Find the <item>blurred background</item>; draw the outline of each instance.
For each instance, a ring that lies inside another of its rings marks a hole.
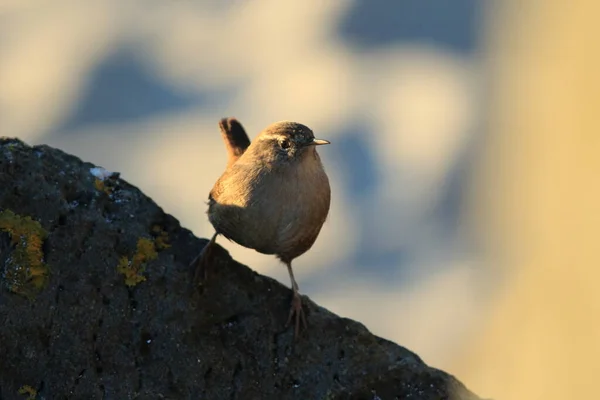
[[[364,0],[283,2],[274,0],[182,1],[101,1],[93,2],[0,0],[0,135],[16,136],[31,144],[48,144],[121,174],[201,238],[214,233],[205,215],[207,194],[227,162],[217,123],[224,116],[237,116],[252,138],[272,122],[288,119],[304,123],[333,144],[319,149],[333,188],[331,213],[314,248],[293,263],[301,292],[337,314],[363,322],[372,332],[416,351],[430,365],[449,371],[481,396],[502,399],[546,399],[589,398],[599,368],[591,361],[600,357],[600,296],[597,290],[598,255],[595,246],[600,224],[598,179],[600,140],[596,118],[600,89],[599,29],[592,19],[600,9],[592,0],[572,3],[507,0],[400,1]],[[241,262],[290,286],[286,270],[277,260],[221,239],[220,243]]]

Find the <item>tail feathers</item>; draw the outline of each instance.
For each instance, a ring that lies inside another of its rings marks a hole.
[[[239,121],[232,117],[224,118],[220,120],[219,125],[224,142],[227,150],[228,156],[227,166],[232,165],[244,152],[250,144],[250,140],[247,135],[243,127]]]

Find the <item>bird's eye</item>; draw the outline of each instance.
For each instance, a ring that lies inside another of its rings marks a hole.
[[[279,142],[281,148],[284,149],[288,149],[290,147],[290,143],[289,139],[281,139]]]

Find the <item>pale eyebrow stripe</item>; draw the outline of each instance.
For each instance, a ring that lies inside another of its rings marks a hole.
[[[264,134],[260,136],[260,139],[263,140],[276,139],[280,139],[284,137],[283,135],[275,134],[270,134],[264,135]]]

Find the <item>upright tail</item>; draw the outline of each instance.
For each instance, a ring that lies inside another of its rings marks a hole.
[[[250,140],[247,135],[243,127],[238,120],[232,117],[224,118],[220,120],[219,125],[221,132],[228,154],[227,167],[231,166],[245,151],[250,144]]]

